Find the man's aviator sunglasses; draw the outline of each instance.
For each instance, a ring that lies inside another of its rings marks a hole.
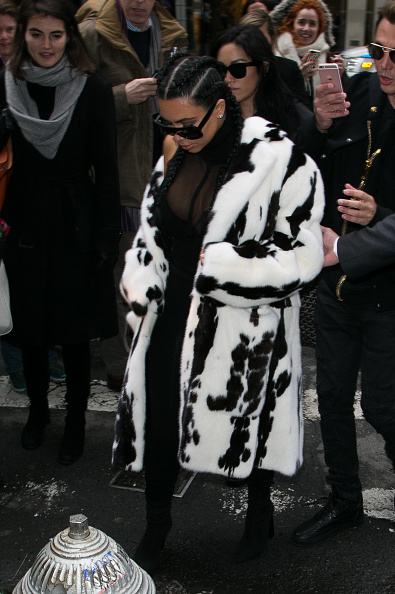
[[[180,127],[170,126],[161,122],[161,117],[159,114],[154,121],[154,123],[161,127],[165,133],[173,136],[176,135],[180,136],[185,139],[193,140],[198,139],[203,137],[202,129],[208,121],[217,103],[216,101],[203,118],[198,126],[186,126]]]
[[[371,57],[375,60],[380,60],[384,58],[385,53],[388,53],[391,60],[395,65],[395,49],[386,47],[376,43],[370,43],[368,47],[369,53]]]

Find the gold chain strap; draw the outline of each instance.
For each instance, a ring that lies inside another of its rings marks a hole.
[[[358,187],[358,190],[361,190],[365,187],[370,169],[371,169],[373,162],[377,155],[381,154],[381,149],[377,149],[371,156],[372,137],[371,126],[371,121],[369,120],[367,121],[368,133],[368,143],[367,158],[365,164],[365,169]],[[341,290],[343,285],[347,278],[347,275],[343,275],[339,280],[336,287],[336,296],[339,301],[343,301],[341,294]],[[347,232],[348,225],[348,221],[344,219],[342,227],[341,236],[344,236]],[[352,197],[348,199],[354,200],[358,200]]]

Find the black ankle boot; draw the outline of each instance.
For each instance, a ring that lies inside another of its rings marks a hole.
[[[168,534],[173,524],[170,515],[164,522],[157,524],[147,523],[147,527],[144,535],[137,548],[133,557],[134,561],[151,576],[158,571],[160,563],[160,555],[165,543]]]
[[[270,499],[270,490],[274,474],[272,471],[254,469],[247,481],[248,489],[248,506],[245,523],[245,529],[242,537],[236,549],[233,559],[234,564],[239,564],[256,558],[265,553],[268,537],[274,537],[274,527],[273,516],[274,506]]]
[[[63,465],[71,465],[80,459],[84,451],[85,433],[85,417],[83,413],[82,416],[74,417],[67,416],[66,419],[64,433],[58,455],[58,462]]]
[[[42,445],[44,438],[44,432],[45,428],[49,423],[50,418],[49,415],[48,402],[46,401],[40,406],[31,404],[30,408],[28,420],[21,434],[21,443],[23,448],[27,450],[32,450],[36,449]]]
[[[270,500],[265,508],[248,509],[245,525],[245,529],[242,537],[236,549],[233,560],[235,564],[240,564],[258,557],[266,551],[268,537],[274,537],[274,525],[273,516],[274,506]]]

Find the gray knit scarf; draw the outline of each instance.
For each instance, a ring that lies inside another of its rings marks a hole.
[[[53,159],[56,155],[60,144],[67,130],[77,102],[87,80],[87,76],[82,74],[76,69],[71,68],[68,58],[64,56],[53,68],[46,68],[29,64],[24,65],[22,69],[24,80],[15,79],[13,74],[7,69],[5,77],[6,87],[6,94],[8,106],[18,125],[24,137],[47,159]],[[32,99],[28,91],[27,82],[36,83],[43,86],[56,87],[54,109],[48,121],[40,119],[36,102]]]

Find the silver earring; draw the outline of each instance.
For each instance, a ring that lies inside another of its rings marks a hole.
[[[223,114],[219,114],[218,118],[221,119],[223,118]]]

